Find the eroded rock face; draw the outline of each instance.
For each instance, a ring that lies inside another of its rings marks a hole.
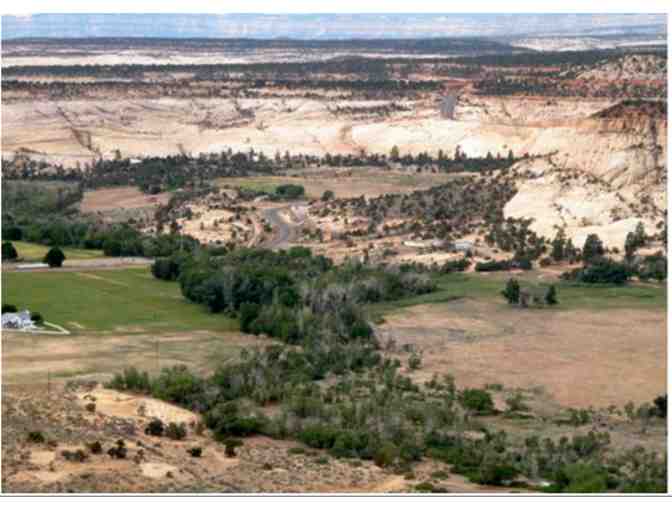
[[[664,218],[665,198],[665,188],[663,183],[642,186],[642,179],[629,175],[631,184],[617,186],[583,171],[557,166],[551,157],[545,161],[524,162],[518,165],[518,170],[525,172],[527,177],[517,184],[518,192],[504,207],[505,217],[522,218],[534,218],[530,228],[540,235],[550,238],[554,238],[558,228],[563,228],[576,247],[581,247],[590,233],[596,233],[608,247],[623,248],[627,234],[635,229],[639,221],[643,223],[648,233],[652,234],[658,231],[657,223]],[[649,196],[650,203],[642,206],[642,194]]]

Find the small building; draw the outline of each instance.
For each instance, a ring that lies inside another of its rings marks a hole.
[[[465,253],[473,250],[475,244],[471,241],[457,241],[453,243],[453,249],[458,252],[463,252]]]
[[[31,313],[27,310],[14,313],[6,313],[2,314],[2,329],[16,329],[18,330],[31,329],[35,328],[35,323],[31,319]]]

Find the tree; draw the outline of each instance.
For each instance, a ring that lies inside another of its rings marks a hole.
[[[602,242],[596,234],[590,234],[586,239],[583,249],[582,253],[582,257],[585,264],[589,264],[603,257],[605,253],[605,250]]]
[[[625,253],[625,260],[631,261],[638,247],[638,244],[634,232],[629,232],[626,237],[624,249]]]
[[[547,305],[552,306],[558,304],[556,289],[554,285],[551,285],[547,290],[544,298]]]
[[[645,247],[647,240],[647,236],[644,225],[640,220],[637,225],[635,231],[634,236],[635,234],[635,240],[637,244],[637,247]]]
[[[508,281],[505,288],[502,292],[502,294],[507,300],[508,304],[516,304],[519,302],[520,294],[520,287],[516,279],[511,278]]]
[[[565,250],[566,242],[565,234],[563,229],[558,229],[556,236],[552,243],[552,248],[551,255],[553,259],[557,262],[562,260],[565,258],[566,254]]]
[[[325,190],[322,196],[321,200],[323,201],[327,201],[331,200],[335,198],[335,195],[333,191],[329,190]]]
[[[245,443],[239,439],[235,438],[229,438],[224,441],[225,447],[225,455],[231,458],[237,456],[236,448],[241,446]]]
[[[61,267],[66,257],[60,248],[56,247],[52,247],[47,253],[44,258],[44,262],[48,264],[52,268],[57,267]]]
[[[476,414],[485,416],[495,414],[495,406],[490,393],[484,390],[478,389],[464,389],[460,396],[460,402],[465,409],[476,412]]]
[[[390,158],[393,162],[397,162],[399,160],[400,156],[399,149],[397,145],[394,145],[391,150],[390,153]]]
[[[413,371],[416,370],[420,368],[422,364],[422,360],[421,356],[417,353],[413,352],[409,358],[408,363],[409,370]]]
[[[566,241],[564,252],[564,258],[566,258],[570,263],[574,263],[576,260],[577,255],[577,251],[573,244],[571,238]]]
[[[653,408],[656,415],[661,418],[665,419],[667,416],[667,394],[656,397],[654,401],[655,408]]]
[[[2,245],[2,261],[10,261],[18,259],[18,254],[15,248],[11,242],[3,242]]]

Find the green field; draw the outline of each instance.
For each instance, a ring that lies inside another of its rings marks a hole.
[[[26,242],[18,241],[13,241],[12,243],[17,251],[19,259],[30,262],[42,261],[44,257],[50,248],[49,246]],[[104,256],[102,250],[88,250],[72,248],[62,248],[67,260],[76,260],[96,258]]]
[[[619,308],[666,308],[667,287],[665,283],[632,283],[625,286],[577,285],[557,279],[540,281],[536,270],[525,274],[515,275],[522,288],[544,288],[553,283],[556,287],[559,303],[555,308],[559,310],[586,309],[597,310]],[[439,277],[437,281],[439,289],[433,293],[393,302],[377,304],[371,307],[373,314],[379,317],[400,308],[422,304],[441,303],[464,298],[492,301],[508,306],[500,293],[510,275],[506,273],[454,273]]]
[[[237,322],[221,314],[211,314],[202,306],[190,303],[183,298],[178,283],[155,279],[147,267],[115,270],[76,272],[3,272],[2,277],[2,302],[15,305],[20,309],[27,308],[32,311],[40,312],[47,321],[61,325],[75,333],[80,332],[103,331],[125,333],[185,331],[198,330],[223,331],[238,330]]]
[[[39,312],[49,321],[63,326],[75,333],[88,331],[145,332],[204,330],[217,331],[232,331],[237,329],[237,322],[221,314],[211,314],[202,306],[188,302],[183,298],[178,283],[154,279],[147,268],[134,268],[100,271],[72,272],[3,272],[2,302]],[[562,310],[580,309],[643,308],[664,308],[666,304],[666,286],[662,284],[632,284],[623,287],[577,286],[555,280],[559,302],[556,309]],[[400,308],[419,304],[440,303],[463,298],[492,301],[507,306],[500,294],[508,277],[505,273],[477,274],[456,274],[443,275],[438,279],[439,289],[434,293],[398,301],[369,306],[373,315],[379,317]],[[517,276],[523,287],[544,286],[551,282],[539,282],[534,273]]]

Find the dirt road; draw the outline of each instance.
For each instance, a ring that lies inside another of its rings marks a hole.
[[[277,249],[285,247],[296,235],[296,227],[285,220],[280,213],[282,210],[289,210],[288,207],[281,207],[277,208],[270,208],[263,211],[262,212],[263,217],[272,225],[273,229],[272,238],[264,243],[264,247],[272,249]]]
[[[2,271],[19,272],[65,271],[99,270],[114,269],[119,269],[129,267],[141,267],[151,265],[154,261],[153,259],[140,257],[106,257],[102,258],[81,260],[66,260],[61,268],[33,267],[34,265],[26,263],[2,263]],[[26,265],[29,267],[20,267]]]

